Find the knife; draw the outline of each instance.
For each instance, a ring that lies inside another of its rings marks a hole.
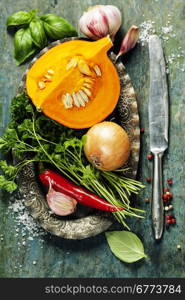
[[[153,154],[154,158],[153,175],[152,198],[151,206],[152,216],[152,224],[155,240],[160,240],[162,236],[164,228],[164,211],[162,195],[163,195],[162,159],[164,152],[168,147],[168,103],[168,92],[166,74],[164,57],[160,38],[156,35],[152,35],[149,39],[149,47],[150,69],[150,78],[149,101],[149,105],[148,109],[149,115],[150,148],[150,150]]]

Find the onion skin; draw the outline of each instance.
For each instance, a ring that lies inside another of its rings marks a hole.
[[[84,145],[84,151],[87,158],[90,163],[94,165],[98,169],[105,171],[112,171],[117,169],[123,166],[128,159],[130,154],[130,142],[127,134],[125,130],[119,125],[113,122],[105,121],[100,123],[96,124],[89,129],[86,135],[86,139]]]

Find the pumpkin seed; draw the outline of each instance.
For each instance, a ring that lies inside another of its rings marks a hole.
[[[100,67],[98,65],[94,65],[93,68],[97,76],[101,76],[102,75]]]
[[[74,104],[76,107],[80,107],[80,103],[76,94],[75,93],[74,91],[72,94],[72,95],[74,103]]]
[[[87,76],[84,80],[85,83],[89,83],[93,84],[94,83],[94,79],[93,78],[89,78]]]
[[[88,102],[89,100],[89,99],[85,93],[81,90],[79,90],[79,93],[85,102]]]
[[[39,89],[44,89],[46,87],[44,82],[43,81],[39,81],[38,84]]]
[[[71,68],[75,68],[76,67],[78,62],[77,58],[72,58],[68,63],[66,66],[66,70],[69,70]]]
[[[48,74],[53,75],[54,74],[54,70],[52,69],[48,69],[47,72]]]
[[[86,94],[87,96],[91,97],[92,94],[90,90],[84,87],[82,87],[82,89]]]
[[[85,61],[81,59],[80,61],[79,59],[78,66],[80,73],[84,74],[85,75],[91,76],[92,74],[88,65]]]
[[[89,89],[93,88],[92,87],[92,85],[88,83],[84,83],[83,86]]]
[[[77,98],[81,106],[85,107],[85,102],[83,98],[82,97],[79,92],[77,93],[76,94]]]
[[[68,92],[67,94],[62,96],[62,100],[64,105],[66,109],[72,108],[73,106],[73,100],[70,94]]]
[[[52,81],[52,76],[47,74],[45,74],[44,77],[47,81]]]

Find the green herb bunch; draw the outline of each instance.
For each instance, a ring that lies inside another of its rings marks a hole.
[[[23,93],[14,98],[11,104],[11,120],[4,134],[0,139],[0,149],[5,155],[13,150],[15,156],[20,158],[20,162],[15,165],[8,165],[6,160],[0,160],[0,167],[3,173],[0,176],[0,187],[10,192],[14,191],[17,187],[15,181],[18,172],[27,164],[31,162],[46,163],[51,165],[75,183],[84,187],[103,198],[114,205],[123,207],[126,209],[114,213],[115,218],[126,226],[125,220],[126,216],[133,216],[140,217],[141,210],[131,207],[129,197],[132,194],[137,194],[143,186],[140,182],[126,177],[123,174],[120,170],[116,172],[105,172],[95,169],[87,160],[83,152],[83,148],[85,136],[84,131],[71,129],[67,128],[45,116],[41,113],[37,111],[31,103],[30,99]],[[28,159],[28,154],[32,157]]]
[[[14,38],[14,57],[16,61],[17,65],[20,65],[37,52],[47,46],[50,41],[61,39],[66,37],[77,36],[77,33],[75,29],[68,21],[61,17],[54,14],[46,14],[41,16],[37,16],[35,10],[31,10],[30,12],[22,11],[17,12],[7,18],[7,27],[9,28],[13,27],[16,30]]]

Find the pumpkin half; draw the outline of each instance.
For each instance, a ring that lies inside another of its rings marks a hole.
[[[116,70],[113,64],[107,55],[107,51],[113,46],[111,40],[108,36],[97,41],[93,42],[82,40],[73,40],[62,43],[50,49],[38,59],[28,71],[26,79],[26,87],[28,95],[31,99],[36,108],[52,119],[68,127],[78,129],[90,127],[106,118],[114,109],[118,101],[120,92],[120,81]]]

